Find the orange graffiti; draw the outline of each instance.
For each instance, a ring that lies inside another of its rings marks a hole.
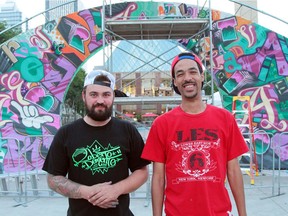
[[[221,18],[221,12],[217,10],[212,10],[212,19],[213,21],[218,20]]]
[[[165,14],[164,9],[162,6],[159,6],[158,9],[158,14],[160,15],[164,15]]]
[[[230,49],[230,50],[234,55],[236,59],[239,57],[243,56],[244,54],[244,52],[241,46],[235,46]]]
[[[250,20],[245,19],[241,17],[237,16],[237,26],[235,26],[235,28],[238,32],[239,31],[242,25],[248,25],[252,23],[252,21]]]

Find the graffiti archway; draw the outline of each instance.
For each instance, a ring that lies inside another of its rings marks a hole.
[[[25,32],[1,45],[0,54],[1,63],[0,68],[0,102],[1,110],[0,125],[1,129],[0,158],[0,171],[10,170],[18,170],[20,160],[21,168],[31,170],[42,166],[48,146],[44,138],[40,146],[33,143],[35,136],[53,136],[60,126],[60,107],[64,99],[65,93],[77,71],[89,58],[102,48],[103,42],[101,8],[92,8],[67,15],[56,21],[49,22],[32,30]],[[288,83],[287,79],[288,69],[288,57],[287,38],[240,17],[232,16],[213,10],[213,17],[213,50],[214,76],[215,82],[221,93],[224,107],[230,109],[232,101],[231,97],[237,95],[251,95],[252,103],[253,122],[256,129],[273,135],[266,138],[275,142],[267,142],[267,148],[258,154],[266,154],[274,150],[281,160],[287,167],[288,153],[288,138],[280,133],[287,131],[288,117]],[[142,19],[147,15],[161,19],[171,16],[181,18],[182,14],[179,9],[179,3],[149,2],[127,2],[118,4],[118,10],[114,10],[112,19]],[[198,11],[197,6],[187,5],[187,16],[194,18],[209,15],[205,8]],[[177,41],[189,49],[193,49],[193,42],[181,39]],[[20,142],[10,142],[10,138],[16,139]],[[203,38],[202,43],[206,43],[210,39]],[[27,136],[31,142],[27,144]],[[280,136],[281,134],[281,139],[274,139]]]

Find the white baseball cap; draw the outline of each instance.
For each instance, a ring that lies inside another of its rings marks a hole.
[[[98,70],[94,70],[87,74],[84,81],[84,87],[88,85],[96,84],[101,85],[107,86],[113,89],[114,91],[115,83],[115,77],[110,73],[104,70],[102,70],[96,69]],[[98,76],[102,76],[100,75],[105,76],[110,80],[110,83],[108,82],[99,81],[95,80]]]

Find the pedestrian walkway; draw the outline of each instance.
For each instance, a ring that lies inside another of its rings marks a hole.
[[[255,178],[255,185],[250,185],[249,176],[244,175],[246,200],[248,216],[288,216],[288,195],[287,178],[283,180],[287,183],[283,187],[277,188],[277,178],[275,184],[275,188],[268,184],[273,180],[270,175]],[[51,197],[28,197],[27,200],[17,198],[9,196],[0,196],[0,207],[1,215],[18,216],[30,216],[34,215],[49,216],[62,216],[66,215],[67,205],[68,207],[67,199],[56,194]],[[152,216],[151,203],[149,199],[147,200],[143,194],[137,192],[132,196],[131,203],[131,209],[135,216]],[[237,216],[237,213],[234,201],[233,202],[233,215]],[[141,193],[142,193],[145,186],[141,189]],[[230,189],[229,192],[231,196]]]

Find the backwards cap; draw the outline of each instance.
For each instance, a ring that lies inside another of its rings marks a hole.
[[[92,71],[86,75],[84,82],[84,87],[88,85],[97,84],[97,85],[101,85],[109,87],[114,90],[115,84],[115,77],[110,73],[104,70],[94,70]],[[98,81],[95,79],[99,76],[105,76],[110,80],[110,84],[109,82],[102,81]]]
[[[172,78],[175,78],[175,74],[174,69],[175,65],[181,60],[185,59],[189,59],[195,61],[198,65],[201,74],[203,70],[203,65],[199,57],[196,55],[190,52],[183,52],[185,53],[180,53],[180,54],[176,56],[172,62],[171,67],[171,74]],[[181,95],[181,94],[178,89],[174,84],[173,79],[172,82],[172,86],[174,90],[177,94]],[[203,87],[203,82],[202,85]]]

